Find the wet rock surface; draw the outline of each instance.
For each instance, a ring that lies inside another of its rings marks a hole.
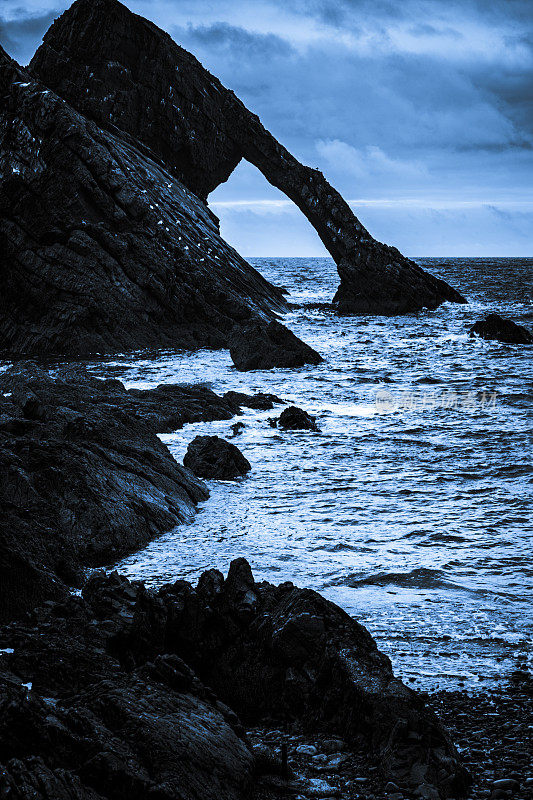
[[[485,319],[477,322],[470,328],[469,333],[472,338],[476,335],[485,340],[496,340],[504,343],[517,344],[533,344],[533,335],[526,327],[519,325],[508,319],[503,318],[497,314],[489,314]]]
[[[224,394],[223,399],[237,407],[245,407],[260,410],[270,410],[276,405],[285,403],[285,401],[273,394],[267,393],[258,393],[252,396],[241,392],[229,391]]]
[[[209,479],[232,480],[245,475],[251,468],[250,463],[235,445],[217,436],[197,436],[190,442],[183,460],[184,465],[199,477]]]
[[[424,785],[441,795],[459,797],[467,785],[467,776],[443,728],[420,698],[393,677],[388,659],[379,652],[368,631],[318,594],[289,585],[256,584],[247,561],[233,561],[226,580],[216,569],[203,573],[196,588],[181,579],[154,593],[115,574],[94,573],[79,597],[69,596],[63,602],[46,604],[21,622],[0,627],[0,748],[4,772],[14,788],[49,775],[51,789],[35,796],[53,798],[56,785],[74,787],[80,797],[122,798],[126,789],[129,797],[269,797],[286,791],[287,779],[268,752],[282,739],[288,747],[289,779],[303,797],[352,796],[392,779],[406,796]],[[235,712],[253,728],[249,738],[267,749],[252,756],[244,730]],[[271,794],[252,794],[252,772],[257,791]]]
[[[357,219],[347,203],[319,172],[301,164],[263,127],[258,117],[251,112],[192,56],[155,25],[131,13],[115,0],[79,0],[53,24],[31,62],[30,71],[85,115],[110,131],[120,130],[148,147],[182,183],[202,198],[227,179],[242,157],[257,167],[271,184],[283,191],[310,221],[337,265],[341,282],[334,301],[340,313],[398,314],[436,307],[444,301],[465,302],[461,295],[442,280],[432,277],[395,248],[377,242]]]
[[[248,798],[252,779],[253,757],[235,713],[225,707],[178,656],[155,655],[159,645],[152,643],[153,660],[146,653],[135,660],[125,648],[128,631],[135,627],[141,632],[150,621],[142,589],[130,585],[115,575],[105,579],[97,576],[87,585],[87,598],[71,597],[60,606],[49,606],[34,614],[22,628],[10,627],[1,634],[16,640],[14,654],[0,658],[0,785],[7,796],[53,800],[64,798],[145,798],[205,800]]]
[[[533,718],[533,677],[526,669],[512,676],[507,684],[498,689],[485,692],[440,692],[429,696],[429,702],[446,726],[460,749],[462,759],[474,778],[470,796],[475,799],[500,800],[504,798],[526,800],[533,798],[533,752],[531,722]]]
[[[65,584],[80,585],[82,566],[104,564],[141,546],[159,534],[193,517],[197,502],[208,497],[206,486],[173,458],[156,433],[175,430],[187,422],[232,418],[237,408],[205,387],[164,385],[151,390],[126,389],[120,381],[95,379],[84,368],[64,369],[53,375],[32,364],[9,369],[0,376],[0,499],[3,511],[0,529],[0,567],[2,575],[0,594],[0,620],[18,616],[43,601],[64,596]]]
[[[275,320],[268,324],[258,323],[251,323],[235,329],[230,342],[230,354],[235,366],[239,371],[262,370],[277,368],[295,368],[310,364],[318,364],[324,359],[312,348],[303,342],[284,326]]]
[[[277,427],[287,430],[305,430],[318,431],[319,429],[315,417],[308,414],[305,410],[295,406],[288,406],[281,414],[277,421]]]

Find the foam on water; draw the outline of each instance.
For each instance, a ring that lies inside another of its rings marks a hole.
[[[234,483],[210,482],[211,496],[192,523],[170,532],[117,565],[122,572],[156,586],[179,577],[196,578],[204,569],[215,566],[225,571],[233,557],[246,556],[257,579],[287,580],[319,590],[353,614],[369,628],[402,677],[421,687],[494,684],[528,653],[533,624],[531,610],[532,557],[530,503],[532,485],[530,393],[533,376],[533,349],[469,339],[466,328],[486,313],[496,311],[531,326],[533,259],[422,259],[423,265],[461,290],[471,301],[468,306],[446,305],[437,310],[399,318],[368,317],[340,318],[320,306],[334,294],[338,276],[331,259],[256,259],[251,261],[272,282],[288,287],[294,307],[284,321],[325,357],[325,363],[296,370],[276,370],[243,374],[236,372],[227,352],[167,352],[134,354],[88,365],[96,375],[120,377],[128,386],[147,387],[163,382],[204,382],[216,391],[272,392],[318,415],[321,432],[282,432],[270,427],[267,418],[277,412],[245,411],[243,433],[235,440],[254,467],[248,477]],[[232,420],[193,425],[161,437],[180,461],[189,441],[200,432],[229,436]],[[391,406],[376,401],[376,393],[394,400]]]

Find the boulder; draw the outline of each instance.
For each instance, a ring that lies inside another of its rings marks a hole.
[[[477,322],[470,328],[469,333],[471,337],[477,335],[481,338],[487,340],[495,340],[506,343],[515,344],[533,344],[533,335],[528,329],[523,326],[519,325],[508,319],[503,318],[497,314],[489,314],[485,319]]]
[[[186,467],[199,477],[211,479],[230,480],[243,476],[251,469],[251,465],[238,448],[233,444],[217,436],[197,436],[188,446],[183,462]]]
[[[322,357],[308,345],[303,342],[284,326],[277,321],[273,321],[268,324],[260,323],[249,324],[235,329],[230,342],[230,354],[235,366],[239,371],[262,370],[277,368],[295,368],[310,364],[317,364],[323,361]]]
[[[277,421],[278,427],[287,430],[305,430],[318,431],[319,429],[315,417],[310,415],[304,410],[295,406],[288,406],[281,414]]]
[[[256,166],[270,183],[286,194],[309,220],[337,265],[341,284],[333,301],[340,313],[399,314],[437,306],[444,301],[465,302],[464,298],[444,281],[432,276],[397,250],[375,240],[353,213],[351,207],[317,170],[303,165],[265,129],[258,118],[195,59],[155,25],[134,14],[116,0],[78,0],[51,27],[30,64],[31,73],[104,129],[119,131],[148,147],[187,188],[204,200],[215,187],[226,181],[242,157]]]

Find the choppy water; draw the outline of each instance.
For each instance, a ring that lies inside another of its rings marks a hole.
[[[171,352],[120,358],[90,366],[98,374],[119,376],[129,386],[152,386],[162,382],[206,382],[216,391],[273,392],[317,415],[322,432],[281,432],[268,426],[268,413],[246,411],[244,433],[235,440],[254,467],[249,476],[238,483],[210,482],[211,495],[191,525],[174,530],[119,564],[120,571],[154,585],[180,577],[194,578],[212,565],[225,570],[233,557],[246,556],[258,580],[290,581],[317,589],[366,624],[401,676],[419,686],[490,685],[515,666],[517,657],[527,654],[533,628],[531,597],[533,569],[532,525],[529,513],[533,481],[531,411],[533,349],[469,339],[466,328],[489,311],[497,311],[529,326],[533,325],[532,259],[420,259],[422,264],[460,289],[471,300],[468,306],[446,305],[436,311],[399,318],[360,317],[342,318],[312,305],[332,298],[339,278],[331,259],[253,259],[265,277],[290,289],[290,300],[297,305],[285,322],[325,357],[325,363],[296,370],[278,370],[240,374],[232,367],[228,352]],[[229,436],[231,421],[192,425],[162,438],[180,461],[190,440],[200,432]]]

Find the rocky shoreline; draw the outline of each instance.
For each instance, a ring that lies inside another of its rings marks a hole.
[[[226,577],[215,568],[203,573],[196,586],[179,578],[156,591],[101,569],[190,520],[210,493],[202,478],[244,479],[251,466],[235,445],[217,437],[197,436],[179,465],[158,435],[194,422],[233,419],[245,407],[264,411],[284,402],[274,395],[228,392],[222,397],[201,385],[161,385],[151,390],[127,389],[118,379],[98,380],[82,367],[48,370],[24,360],[0,374],[0,798],[23,800],[270,800],[277,797],[441,800],[466,797],[530,798],[533,780],[524,741],[530,732],[531,684],[526,674],[507,691],[486,695],[416,693],[394,675],[391,664],[364,626],[316,592],[291,584],[256,583],[247,560],[235,557]],[[374,240],[322,174],[299,163],[237,98],[164,32],[114,0],[78,0],[50,28],[28,68],[19,67],[0,47],[0,237],[4,267],[0,314],[0,350],[7,358],[82,356],[150,348],[227,348],[238,371],[319,365],[323,357],[281,324],[277,316],[289,308],[284,290],[268,282],[221,238],[218,221],[207,205],[208,194],[228,177],[244,157],[303,211],[333,257],[341,281],[330,307],[340,314],[403,314],[466,301],[459,292],[392,248]],[[530,333],[498,317],[471,329],[482,337],[530,343]],[[317,421],[303,409],[291,405],[269,423],[283,430],[318,430]],[[236,437],[243,423],[231,425]]]
[[[226,579],[216,569],[203,574],[196,588],[181,580],[154,593],[115,574],[95,573],[87,582],[83,569],[105,564],[191,517],[196,503],[207,496],[206,487],[192,472],[176,463],[155,432],[174,429],[194,420],[231,419],[243,403],[266,408],[280,398],[227,393],[223,399],[203,387],[161,386],[149,391],[127,390],[118,380],[97,380],[80,367],[51,374],[33,365],[13,367],[1,375],[0,439],[5,470],[0,488],[3,508],[0,545],[2,557],[1,634],[4,726],[0,750],[8,779],[20,791],[58,779],[77,787],[75,797],[117,797],[115,771],[141,796],[174,797],[173,780],[192,782],[184,797],[247,797],[257,766],[242,724],[259,724],[268,719],[342,737],[348,747],[370,753],[384,775],[396,779],[409,793],[430,791],[442,797],[462,795],[469,778],[448,735],[417,695],[394,677],[389,660],[379,651],[369,633],[340,609],[310,590],[256,583],[245,560],[235,560]],[[186,762],[164,779],[157,762],[147,766],[138,749],[145,736],[161,758],[170,758],[179,744],[163,731],[170,714],[187,732],[197,768]],[[195,769],[201,770],[218,757],[219,782],[195,795]],[[88,766],[72,768],[79,758],[78,725],[83,725],[93,756]],[[111,704],[121,719],[125,713],[131,722],[118,732],[103,712]],[[155,733],[141,727],[146,713],[154,719]],[[88,715],[84,722],[72,722],[73,708]],[[206,724],[214,740],[200,745]],[[41,796],[63,797],[58,787]],[[53,746],[54,736],[64,737],[59,751]]]
[[[247,561],[233,561],[226,580],[216,569],[204,573],[195,587],[180,579],[154,593],[115,574],[93,573],[79,596],[71,595],[60,602],[46,602],[22,621],[0,627],[0,748],[2,781],[23,797],[64,798],[122,797],[193,798],[247,798],[267,782],[282,795],[300,785],[306,797],[326,797],[321,783],[303,772],[299,777],[294,760],[280,772],[275,753],[268,746],[280,726],[310,736],[320,734],[337,743],[329,746],[370,759],[381,782],[394,780],[408,797],[463,797],[470,779],[440,721],[420,698],[393,676],[389,660],[379,652],[369,633],[342,611],[316,593],[289,585],[256,584]],[[243,724],[269,727],[258,750],[257,733],[247,736]],[[313,754],[313,750],[296,748],[296,756]]]
[[[187,519],[209,492],[192,472],[176,463],[155,432],[175,430],[188,422],[232,418],[244,406],[265,410],[281,402],[278,397],[227,392],[222,398],[202,386],[163,385],[151,390],[128,390],[117,380],[99,380],[80,367],[50,373],[30,363],[9,369],[0,376],[0,443],[6,469],[0,488],[4,513],[0,535],[2,583],[0,610],[0,777],[15,797],[49,800],[137,797],[169,798],[270,798],[288,796],[307,798],[458,798],[467,795],[473,774],[472,797],[528,797],[531,785],[523,750],[532,689],[524,678],[514,692],[477,702],[467,694],[423,696],[402,685],[367,630],[316,592],[287,585],[256,584],[246,561],[235,560],[226,579],[216,568],[203,574],[196,587],[180,579],[153,592],[116,574],[94,573],[87,581],[84,568],[104,565]],[[518,750],[504,761],[498,748],[513,742]],[[498,716],[500,708],[506,719],[518,714],[511,733]]]

